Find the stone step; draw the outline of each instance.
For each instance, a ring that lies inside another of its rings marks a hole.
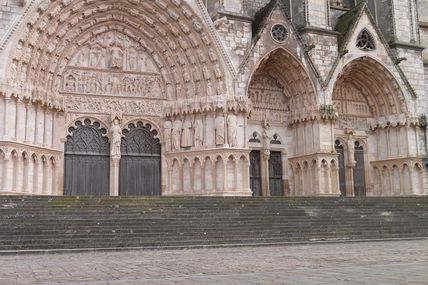
[[[168,246],[283,242],[340,239],[348,240],[421,237],[428,237],[428,197],[356,198],[283,197],[273,198],[165,197],[143,198],[137,197],[13,197],[0,197],[0,250],[81,248]]]

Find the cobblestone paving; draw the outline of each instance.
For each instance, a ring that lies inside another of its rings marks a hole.
[[[177,250],[157,250],[110,252],[95,252],[31,255],[0,256],[0,285],[25,284],[80,284],[97,285],[101,284],[120,285],[158,285],[181,284],[191,285],[196,284],[212,285],[223,284],[288,284],[428,284],[428,240],[406,241],[320,244],[262,247],[216,248]]]

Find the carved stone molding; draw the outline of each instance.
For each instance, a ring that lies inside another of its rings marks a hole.
[[[108,98],[99,97],[77,96],[67,96],[65,99],[65,107],[67,112],[95,114],[117,114],[139,116],[162,116],[162,103],[157,100],[140,100]]]
[[[375,130],[381,128],[397,127],[402,126],[418,126],[420,125],[420,121],[418,117],[410,117],[405,114],[401,113],[402,114],[396,114],[383,117],[376,118],[370,119],[368,120],[370,127],[371,130]]]

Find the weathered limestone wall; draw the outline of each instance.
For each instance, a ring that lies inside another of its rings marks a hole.
[[[393,8],[395,39],[400,42],[413,43],[418,43],[417,30],[417,21],[416,0],[395,0],[393,3]]]
[[[270,2],[270,0],[243,0],[243,8],[245,12],[245,14],[253,18],[256,13],[258,11]]]
[[[15,23],[18,18],[22,13],[23,9],[22,0],[1,0],[0,3],[0,39],[4,40],[3,37],[9,32],[12,27],[12,24]]]
[[[217,30],[219,36],[222,41],[225,48],[226,49],[234,67],[237,69],[241,63],[246,51],[250,44],[252,37],[252,28],[250,22],[241,21],[232,19],[230,19],[226,16],[219,19],[214,22],[215,26]]]
[[[328,0],[308,0],[307,3],[307,19],[308,23],[310,26],[314,26],[320,28],[328,29],[330,28],[329,13],[329,5]]]

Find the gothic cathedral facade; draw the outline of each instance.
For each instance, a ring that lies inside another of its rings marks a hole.
[[[0,195],[107,195],[150,196],[154,195],[227,196],[370,196],[428,195],[428,159],[427,128],[428,102],[428,0],[82,0],[12,0],[1,2],[0,27]]]

